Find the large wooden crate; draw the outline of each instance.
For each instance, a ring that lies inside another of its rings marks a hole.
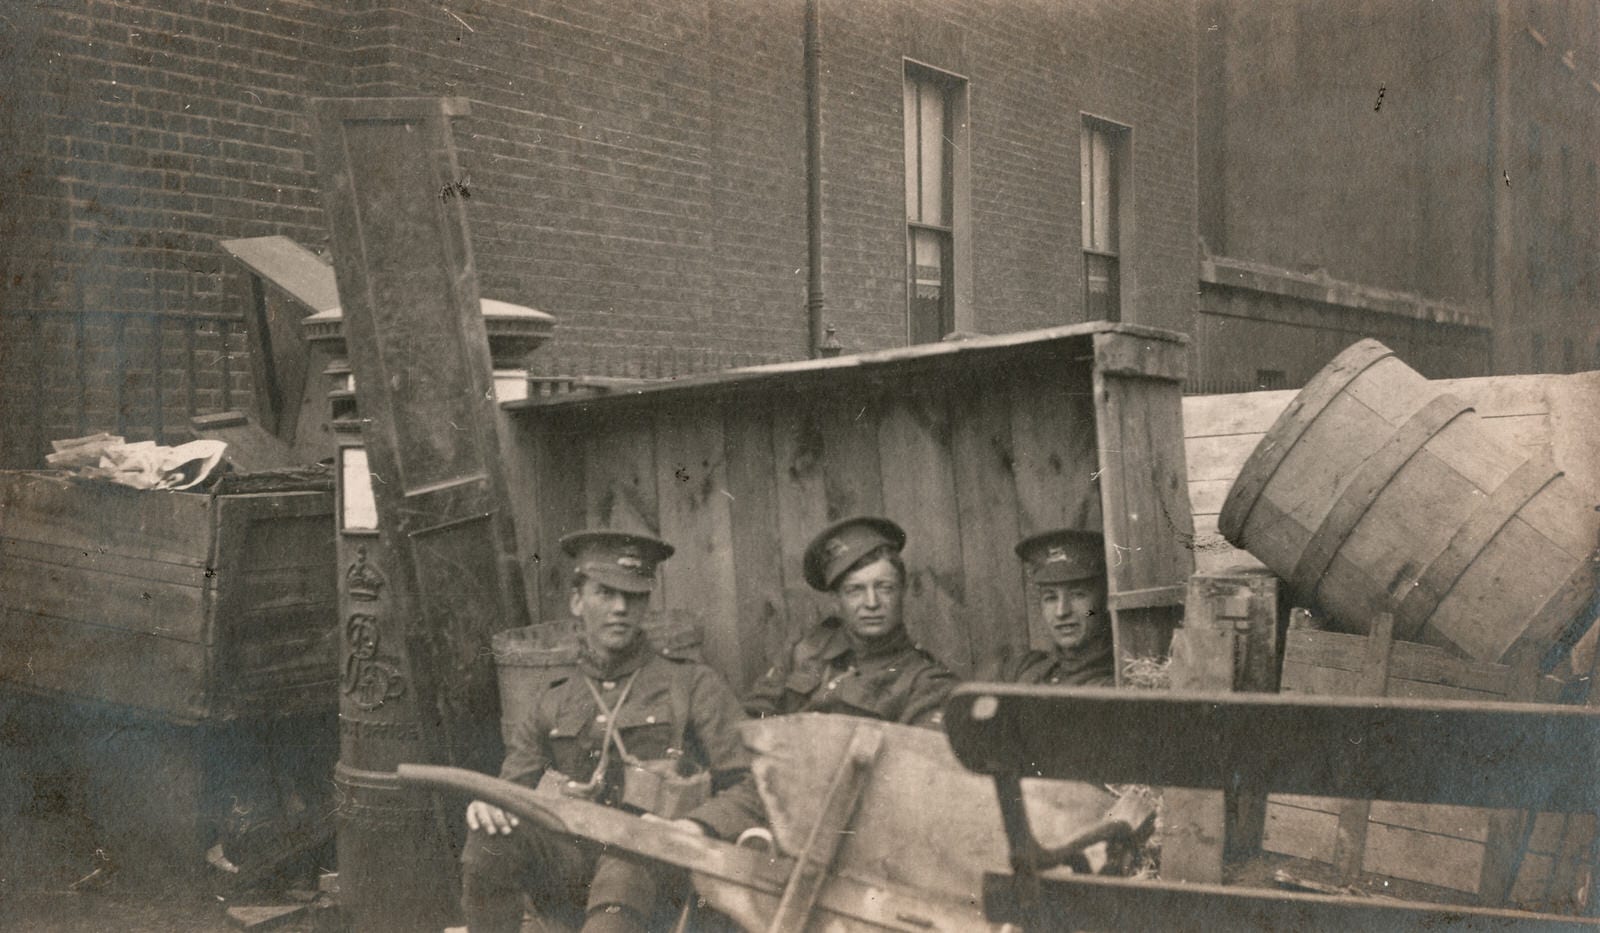
[[[538,398],[509,404],[505,448],[520,545],[543,619],[565,618],[568,562],[556,542],[565,533],[591,524],[644,530],[673,542],[678,553],[662,567],[656,608],[692,611],[705,621],[705,658],[741,687],[766,668],[793,634],[817,620],[821,603],[801,578],[801,554],[809,539],[830,521],[855,513],[885,514],[907,528],[910,581],[906,619],[914,637],[963,675],[1001,646],[1045,641],[1047,633],[1032,631],[1022,567],[1012,548],[1022,536],[1064,525],[1106,531],[1113,615],[1126,653],[1164,651],[1192,565],[1180,419],[1183,337],[1151,328],[1095,323],[1028,333],[729,372],[647,385],[609,395]]]
[[[115,705],[168,723],[189,724],[258,715],[274,716],[336,709],[337,622],[332,494],[312,491],[213,496],[196,493],[133,490],[112,484],[77,481],[50,474],[0,472],[0,681],[11,687]]]

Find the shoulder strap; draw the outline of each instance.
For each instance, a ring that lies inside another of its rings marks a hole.
[[[690,705],[686,680],[693,675],[694,664],[687,665],[673,665],[669,686],[669,694],[676,732],[673,743],[669,748],[676,748],[686,756],[688,751],[685,746],[686,734],[689,723]]]

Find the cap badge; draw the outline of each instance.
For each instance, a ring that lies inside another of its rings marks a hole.
[[[1046,559],[1047,562],[1067,561],[1069,558],[1066,547],[1060,546],[1051,546],[1047,548]]]
[[[839,538],[834,538],[827,541],[823,546],[823,550],[829,558],[837,557],[848,549],[848,545]]]
[[[617,557],[616,564],[620,567],[638,572],[642,572],[644,564],[640,557],[631,555],[624,554]]]

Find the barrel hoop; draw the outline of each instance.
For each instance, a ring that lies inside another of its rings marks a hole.
[[[1572,574],[1546,601],[1502,658],[1501,663],[1515,665],[1538,659],[1542,670],[1548,671],[1567,655],[1572,647],[1595,621],[1596,610],[1600,610],[1600,594],[1596,594],[1597,576],[1600,572],[1600,550],[1580,562]]]
[[[1529,502],[1561,474],[1547,454],[1527,459],[1514,470],[1483,500],[1454,533],[1444,550],[1430,562],[1400,602],[1398,615],[1401,626],[1395,636],[1401,640],[1414,640],[1460,577],[1504,526]]]
[[[1394,354],[1378,341],[1368,339],[1357,342],[1340,353],[1301,390],[1278,417],[1252,452],[1230,488],[1218,517],[1219,530],[1225,539],[1236,547],[1244,547],[1240,537],[1250,514],[1276,471],[1310,426],[1322,412],[1351,382],[1376,363]]]
[[[1382,447],[1365,461],[1324,517],[1302,552],[1290,579],[1302,593],[1313,594],[1336,552],[1379,495],[1412,457],[1449,422],[1473,408],[1453,394],[1442,394],[1426,404],[1401,425]]]

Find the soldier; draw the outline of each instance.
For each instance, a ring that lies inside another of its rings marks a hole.
[[[1055,644],[1050,651],[1029,650],[1025,652],[1008,650],[981,671],[978,680],[1078,686],[1114,685],[1114,655],[1110,619],[1106,607],[1107,585],[1102,535],[1095,532],[1061,529],[1029,537],[1015,547],[1025,565],[1032,593],[1037,595],[1040,618]]]
[[[683,813],[663,812],[677,827],[729,841],[764,818],[737,725],[743,719],[736,696],[716,672],[695,660],[658,653],[640,627],[655,580],[655,566],[674,552],[670,544],[645,536],[593,529],[568,535],[560,543],[575,560],[569,606],[584,625],[578,673],[552,684],[509,738],[501,778],[637,812],[661,811],[662,787],[685,797],[699,784],[702,801],[688,800]],[[463,908],[471,931],[518,931],[524,890],[532,895],[540,913],[581,924],[584,931],[639,931],[660,920],[669,900],[687,891],[685,878],[643,859],[598,851],[581,841],[518,822],[517,817],[483,801],[472,801],[465,816],[470,830],[463,856]]]
[[[874,517],[855,517],[833,524],[816,536],[803,554],[804,579],[814,589],[832,594],[838,611],[804,636],[786,653],[785,662],[772,668],[753,685],[744,706],[753,717],[809,711],[841,713],[917,725],[939,726],[943,700],[956,682],[954,675],[932,656],[913,644],[902,623],[907,571],[900,554],[907,537],[893,521]]]

